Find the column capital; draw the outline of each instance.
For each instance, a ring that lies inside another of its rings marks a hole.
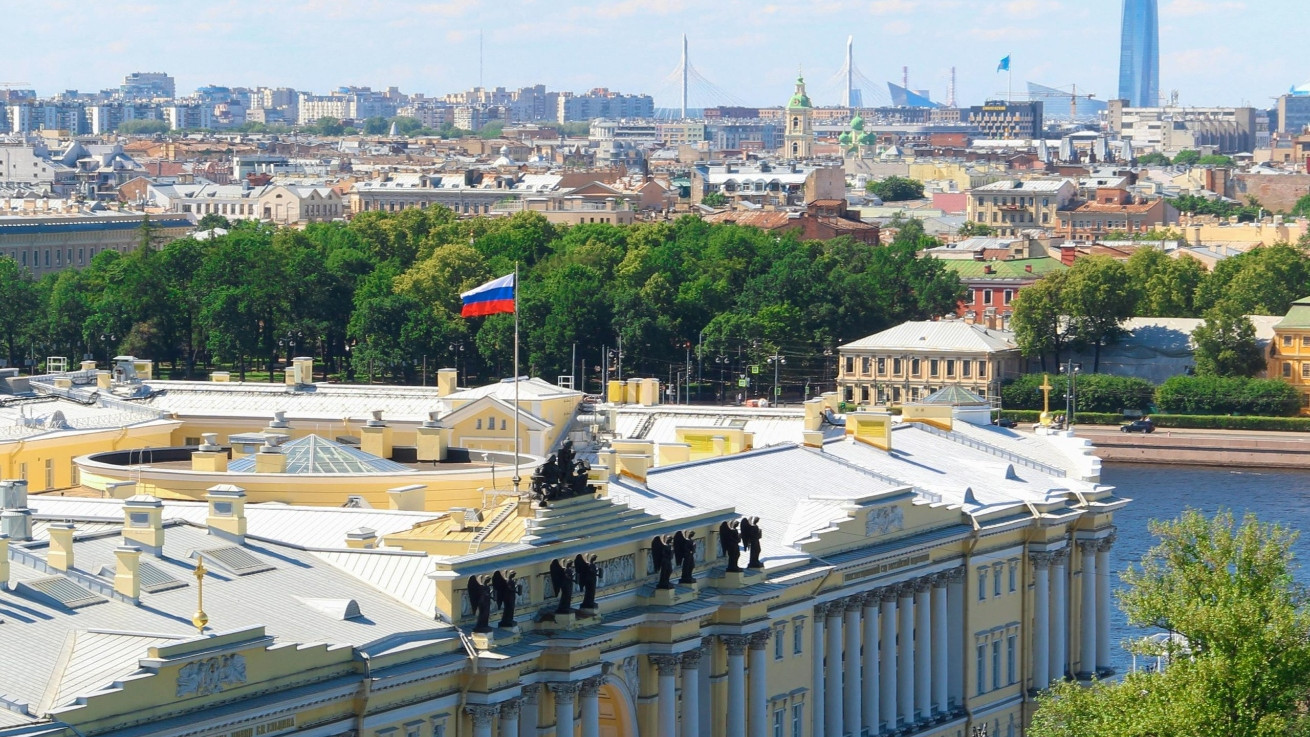
[[[1117,532],[1112,530],[1109,534],[1099,540],[1098,547],[1098,552],[1108,552],[1115,542],[1117,538]]]
[[[748,636],[749,642],[749,647],[753,650],[761,650],[765,649],[773,633],[771,628],[752,633]]]
[[[1040,551],[1033,551],[1029,553],[1029,558],[1036,569],[1043,570],[1049,568],[1053,558],[1053,554],[1048,552]]]
[[[914,580],[913,583],[915,593],[922,593],[930,591],[933,585],[934,576],[930,575],[922,576]]]
[[[699,668],[704,654],[701,650],[691,650],[681,654],[681,665],[684,670],[694,670]]]
[[[935,588],[944,588],[948,586],[952,579],[952,573],[949,571],[943,571],[931,575],[930,577],[932,586]]]
[[[960,565],[945,572],[949,577],[949,583],[961,583],[965,580],[967,573],[965,565]]]
[[[1069,550],[1066,546],[1049,552],[1051,566],[1060,567],[1066,564],[1069,554]]]
[[[1095,555],[1100,545],[1100,540],[1081,540],[1077,542],[1079,547],[1084,556]]]
[[[747,648],[749,640],[748,635],[732,634],[720,636],[723,643],[727,650],[729,655],[743,655]]]
[[[603,685],[605,680],[603,676],[594,676],[583,680],[581,683],[580,692],[583,698],[594,697],[598,695],[600,689]]]
[[[890,602],[895,603],[899,596],[899,588],[895,585],[879,588],[876,592],[881,602],[885,603]]]
[[[857,612],[864,607],[865,596],[862,594],[849,597],[843,600],[844,610],[849,613],[853,611]]]
[[[679,666],[681,662],[681,656],[676,654],[652,654],[647,656],[652,665],[658,669],[660,676],[676,675]]]
[[[474,727],[487,727],[491,726],[493,718],[500,713],[501,706],[495,704],[467,704],[464,711],[471,716]]]
[[[863,608],[874,608],[878,607],[881,600],[881,594],[876,590],[863,593],[857,597],[861,600]]]
[[[511,718],[518,719],[523,703],[523,697],[516,697],[501,703],[499,709],[499,715],[503,718]]]
[[[813,606],[813,616],[817,619],[821,619],[825,617],[829,607],[829,603],[816,602]]]
[[[538,702],[540,687],[537,683],[522,686],[521,691],[521,696],[522,704],[527,705],[536,705]]]
[[[547,685],[554,695],[557,702],[562,703],[573,703],[581,688],[581,682],[552,682]]]
[[[826,617],[830,619],[838,619],[842,617],[846,604],[844,599],[831,601],[826,605],[825,612]]]

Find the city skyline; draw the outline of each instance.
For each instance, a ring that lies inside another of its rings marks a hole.
[[[181,19],[166,5],[147,2],[83,4],[63,1],[36,7],[14,4],[8,11],[12,22],[31,31],[11,40],[4,80],[48,96],[72,88],[86,93],[117,86],[125,73],[160,70],[176,77],[179,95],[203,85],[283,86],[322,93],[348,83],[437,95],[483,84],[511,88],[540,83],[554,89],[582,91],[596,87],[653,95],[660,106],[676,107],[679,95],[677,69],[683,32],[689,36],[691,65],[720,92],[703,85],[692,89],[692,107],[719,104],[769,105],[784,102],[798,66],[804,70],[816,105],[838,105],[844,97],[843,67],[846,35],[854,35],[856,67],[878,88],[862,90],[865,104],[875,104],[908,65],[910,85],[945,100],[950,67],[957,69],[957,97],[963,105],[1006,94],[1006,76],[995,72],[997,59],[1010,54],[1014,78],[1058,87],[1073,83],[1105,100],[1117,93],[1121,1],[1101,0],[1091,4],[1013,0],[990,7],[985,17],[950,11],[969,8],[962,0],[825,1],[810,5],[725,3],[706,8],[679,0],[614,3],[596,8],[584,2],[489,4],[473,0],[372,2],[345,7],[311,2],[266,7],[246,2],[196,2]],[[1160,4],[1160,96],[1177,88],[1182,105],[1270,105],[1269,99],[1310,78],[1310,70],[1268,50],[1295,47],[1295,28],[1275,21],[1296,8],[1290,0],[1254,4],[1232,0],[1168,0]],[[1098,39],[1071,56],[1065,29],[1078,29],[1080,38]],[[1261,41],[1258,51],[1239,45],[1244,30]],[[341,51],[318,57],[324,48]]]

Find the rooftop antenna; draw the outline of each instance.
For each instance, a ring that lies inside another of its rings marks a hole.
[[[956,108],[956,69],[954,66],[950,68],[950,73],[948,91],[946,106],[949,108]]]

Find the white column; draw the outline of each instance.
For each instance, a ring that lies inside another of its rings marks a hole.
[[[1110,670],[1110,576],[1109,551],[1115,540],[1113,533],[1099,541],[1096,558],[1097,579],[1096,594],[1097,603],[1096,622],[1096,665],[1098,670]]]
[[[501,704],[499,710],[500,721],[499,726],[499,737],[518,737],[522,697],[516,697]]]
[[[879,702],[880,696],[879,675],[879,647],[878,612],[879,598],[876,594],[870,593],[862,596],[863,616],[863,627],[862,704],[863,708],[862,723],[864,734],[875,735],[879,730]]]
[[[712,696],[711,675],[714,661],[715,643],[712,637],[703,637],[700,651],[706,656],[698,669],[699,697],[699,734],[705,737],[712,737],[713,731],[711,718],[714,713]]]
[[[824,684],[824,646],[825,640],[824,625],[828,604],[815,604],[813,612],[811,625],[812,677],[813,696],[810,706],[812,725],[814,737],[825,737],[826,720],[824,710],[826,699]]]
[[[604,682],[602,677],[593,677],[582,681],[580,693],[580,703],[581,737],[600,737],[599,714],[599,691]]]
[[[915,714],[918,721],[930,720],[932,714],[931,693],[932,642],[931,623],[931,603],[930,599],[931,581],[927,578],[921,578],[915,582],[915,628],[914,647],[915,669],[914,694]]]
[[[676,735],[677,709],[677,676],[681,661],[680,656],[671,654],[655,654],[648,656],[658,673],[657,700],[658,729],[661,735]]]
[[[1049,553],[1035,551],[1028,554],[1034,568],[1034,592],[1032,682],[1032,689],[1045,689],[1050,684],[1050,594],[1049,567],[1051,557]]]
[[[844,652],[844,734],[859,737],[863,712],[861,701],[861,659],[860,655],[861,643],[860,612],[863,605],[862,598],[857,596],[844,600],[845,610],[844,634],[846,646]]]
[[[1051,563],[1051,582],[1052,588],[1051,627],[1050,677],[1047,682],[1064,679],[1069,668],[1067,638],[1068,634],[1068,602],[1067,587],[1068,581],[1067,570],[1068,548],[1054,552]]]
[[[1082,558],[1081,591],[1081,607],[1080,618],[1081,630],[1079,678],[1089,678],[1095,674],[1096,626],[1096,572],[1096,552],[1098,545],[1094,540],[1080,543]]]
[[[575,733],[574,703],[581,686],[579,682],[556,682],[548,684],[555,697],[555,720],[556,724],[555,733],[557,737],[572,737]]]
[[[701,681],[700,677],[702,654],[701,650],[692,650],[682,654],[682,698],[681,731],[682,737],[699,737],[701,730],[700,726],[701,722]]]
[[[840,602],[834,602],[829,605],[826,623],[825,696],[824,708],[825,712],[825,736],[830,737],[841,737],[843,717],[842,702],[843,695],[842,680],[843,630],[842,619],[844,607]]]
[[[898,619],[897,691],[899,704],[897,711],[902,723],[908,725],[916,721],[914,698],[915,669],[913,641],[914,621],[914,584],[904,583],[898,586]]]
[[[465,711],[470,715],[473,727],[473,737],[492,737],[492,727],[495,716],[499,713],[499,706],[494,704],[469,704],[465,706]]]
[[[964,652],[964,642],[965,568],[961,566],[950,571],[950,581],[948,585],[948,615],[950,623],[948,634],[948,649],[950,661],[956,666],[950,669],[949,697],[953,707],[958,709],[963,707],[965,690],[964,685],[965,664],[969,661]]]
[[[932,653],[932,672],[931,676],[933,711],[938,715],[946,715],[950,710],[948,699],[948,670],[947,633],[948,629],[947,612],[947,574],[939,574],[933,577],[933,586],[931,594],[932,614]]]
[[[746,687],[745,654],[749,639],[744,635],[726,635],[722,637],[728,654],[728,708],[724,716],[726,737],[746,737]]]
[[[538,714],[540,685],[529,685],[522,688],[522,701],[518,725],[519,729],[518,737],[537,737],[539,719]]]
[[[767,648],[772,632],[770,628],[750,634],[749,639],[749,653],[748,710],[749,714],[748,725],[750,737],[766,737],[768,728],[767,653]]]
[[[893,731],[897,728],[898,702],[897,694],[898,676],[896,668],[897,598],[897,589],[893,587],[880,589],[880,616],[881,622],[879,698],[880,710],[880,718],[886,726],[886,731]]]

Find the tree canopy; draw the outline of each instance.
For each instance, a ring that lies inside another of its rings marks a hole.
[[[1192,333],[1192,340],[1196,347],[1194,354],[1196,372],[1200,375],[1231,376],[1253,376],[1265,369],[1265,360],[1257,340],[1254,327],[1250,319],[1234,308],[1231,303],[1221,303],[1205,313],[1205,322],[1195,328]]]
[[[1231,512],[1221,511],[1211,518],[1189,509],[1177,520],[1150,523],[1149,529],[1161,541],[1146,553],[1139,566],[1124,572],[1120,603],[1131,624],[1174,635],[1161,645],[1143,639],[1133,646],[1139,653],[1165,656],[1169,663],[1162,671],[1129,673],[1120,683],[1102,682],[1085,687],[1072,683],[1059,684],[1040,697],[1028,734],[1034,737],[1144,737],[1155,735],[1262,737],[1307,734],[1310,718],[1302,707],[1310,690],[1310,622],[1301,588],[1294,583],[1292,547],[1298,535],[1280,524],[1263,524],[1249,514],[1238,524]]]
[[[917,180],[893,175],[881,180],[866,183],[866,191],[875,195],[885,202],[893,202],[920,199],[924,196],[924,184]]]

